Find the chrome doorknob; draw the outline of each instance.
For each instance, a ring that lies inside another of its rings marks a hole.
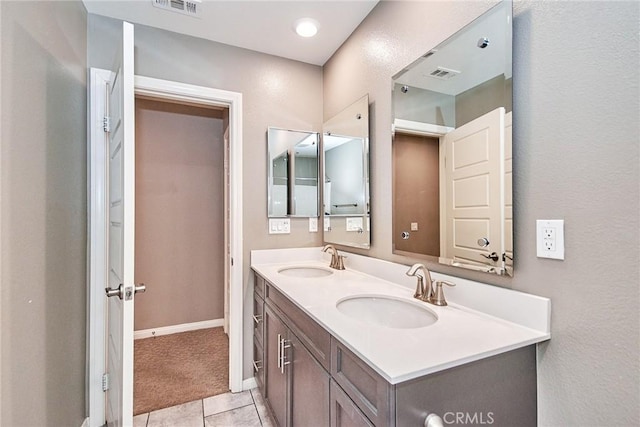
[[[125,292],[124,284],[120,284],[117,288],[105,288],[105,290],[107,297],[112,297],[116,296],[121,300],[126,297],[127,301],[132,299],[132,295],[131,288],[127,288]],[[140,284],[133,287],[134,293],[144,293],[146,290],[146,284]]]
[[[105,288],[105,290],[107,297],[111,297],[118,296],[119,300],[123,298],[123,291],[124,287],[121,283],[118,288]]]
[[[486,247],[490,244],[489,240],[485,237],[484,237],[477,240],[477,244],[481,247]]]

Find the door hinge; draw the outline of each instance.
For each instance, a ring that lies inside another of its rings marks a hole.
[[[102,377],[102,390],[105,391],[109,390],[109,375],[108,373],[104,373]]]
[[[110,132],[111,129],[110,124],[110,117],[106,116],[104,117],[103,118],[103,128],[104,132]]]
[[[232,257],[231,259],[231,266],[235,265],[234,264],[234,261]]]

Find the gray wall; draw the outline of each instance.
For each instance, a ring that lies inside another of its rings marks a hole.
[[[638,2],[552,2],[520,1],[514,3],[514,112],[515,278],[500,278],[431,264],[435,270],[549,297],[552,301],[552,339],[538,347],[539,422],[540,426],[639,425],[638,407],[640,394],[639,243],[639,77]],[[391,214],[391,76],[491,6],[489,2],[420,2],[382,1],[324,67],[324,118],[329,118],[367,92],[371,102],[372,201],[373,247],[362,254],[408,263],[412,260],[391,254]],[[565,218],[565,261],[537,259],[535,247],[535,219]],[[614,77],[602,76],[606,70],[617,70]]]
[[[269,126],[320,132],[322,124],[322,68],[315,66],[140,25],[135,25],[135,74],[239,92],[243,94],[243,147],[244,259],[244,377],[252,377],[252,277],[249,273],[251,249],[315,246],[321,245],[321,234],[308,232],[308,219],[291,218],[291,235],[269,235],[267,213],[267,148],[266,133]],[[115,52],[114,37],[121,29],[121,21],[89,14],[88,39],[89,53],[89,67],[110,68]]]
[[[1,172],[0,176],[1,224],[1,319],[2,341],[1,368],[2,412],[0,424],[4,426],[80,426],[85,417],[86,231],[86,12],[81,2],[2,2],[1,7]]]

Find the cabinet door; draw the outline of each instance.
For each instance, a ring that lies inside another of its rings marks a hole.
[[[290,364],[286,365],[286,369],[290,369],[291,389],[291,418],[293,427],[328,427],[330,423],[329,412],[330,408],[329,395],[329,386],[330,378],[328,374],[298,339],[291,333],[291,346],[285,353],[286,361],[293,360]]]
[[[335,381],[331,380],[330,385],[330,405],[331,427],[373,427],[373,425],[346,394]]]
[[[264,357],[266,392],[265,398],[271,409],[276,423],[281,427],[288,427],[287,418],[287,412],[288,384],[287,377],[289,370],[281,368],[281,341],[288,338],[288,330],[284,324],[273,312],[268,306],[264,306],[264,326],[265,330],[264,343]]]

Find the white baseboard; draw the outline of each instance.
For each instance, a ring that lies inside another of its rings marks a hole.
[[[172,334],[209,328],[224,326],[224,319],[213,319],[215,320],[210,320],[162,327],[142,330],[134,331],[134,339],[139,339]]]
[[[257,383],[255,379],[255,377],[253,377],[243,380],[243,384],[242,389],[243,391],[252,389],[257,387]]]
[[[87,419],[86,417],[81,425],[81,427],[89,427],[90,423],[89,424],[89,419],[87,416]]]

